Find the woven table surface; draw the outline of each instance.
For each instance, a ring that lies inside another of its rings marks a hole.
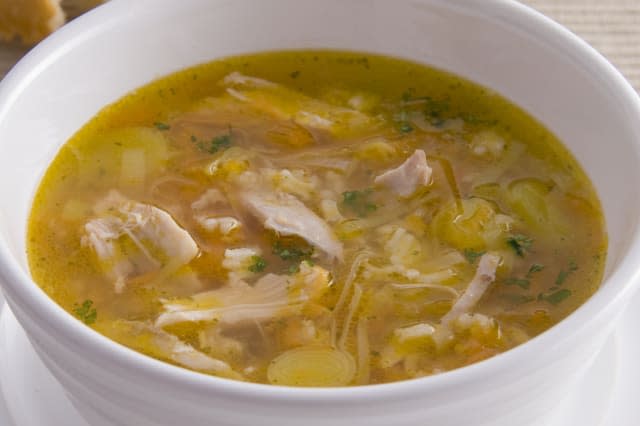
[[[565,26],[585,40],[611,61],[622,73],[636,89],[640,91],[640,0],[522,0],[522,2],[534,8]]]
[[[520,0],[524,3],[536,9],[567,27],[592,45],[617,66],[636,89],[640,91],[640,0]],[[28,49],[16,43],[0,43],[0,79]]]

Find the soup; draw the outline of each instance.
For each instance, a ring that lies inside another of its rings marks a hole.
[[[103,110],[62,147],[42,180],[35,197],[28,228],[28,256],[33,277],[54,300],[88,326],[122,344],[160,360],[208,374],[253,382],[297,386],[340,386],[374,384],[433,375],[485,359],[531,339],[571,313],[599,287],[606,254],[606,236],[600,204],[587,176],[558,140],[531,117],[495,93],[453,75],[410,62],[367,54],[325,51],[288,51],[233,57],[181,71],[143,87]]]

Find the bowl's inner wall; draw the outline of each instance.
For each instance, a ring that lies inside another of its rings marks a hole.
[[[16,68],[24,73],[28,69],[28,77],[15,86],[18,72],[10,76],[0,90],[4,103],[0,105],[0,199],[4,200],[0,217],[0,229],[14,256],[26,271],[25,242],[26,221],[33,193],[47,165],[62,144],[101,108],[135,88],[170,72],[220,57],[263,50],[306,48],[325,48],[367,51],[412,59],[454,72],[499,92],[533,114],[565,142],[592,179],[603,203],[610,241],[607,271],[612,271],[626,252],[637,226],[640,209],[632,182],[640,181],[639,152],[635,141],[640,139],[635,109],[617,101],[609,89],[610,76],[588,64],[557,42],[549,28],[532,27],[528,20],[504,22],[499,1],[491,8],[485,8],[486,1],[474,0],[465,9],[445,0],[433,0],[420,3],[367,0],[344,2],[340,0],[299,1],[293,9],[289,0],[274,0],[267,2],[240,0],[226,2],[190,1],[177,13],[167,13],[162,4],[173,0],[143,0],[132,3],[115,1],[105,7],[128,8],[125,19],[118,20],[89,15],[81,25],[71,24],[67,32],[76,32],[74,40],[47,52],[59,34],[47,41]],[[366,16],[355,24],[352,16]]]

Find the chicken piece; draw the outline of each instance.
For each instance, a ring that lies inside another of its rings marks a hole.
[[[434,335],[434,340],[438,346],[442,346],[446,341],[452,338],[453,333],[451,328],[454,322],[464,314],[469,314],[471,310],[477,303],[495,280],[496,271],[501,261],[501,256],[491,253],[486,253],[480,258],[475,275],[463,294],[458,299],[447,314],[442,317]]]
[[[488,334],[495,329],[496,324],[494,320],[484,315],[470,312],[471,310],[484,294],[490,285],[495,279],[496,270],[501,260],[499,255],[488,253],[480,259],[476,273],[466,290],[446,315],[442,317],[439,324],[419,323],[411,326],[395,329],[393,342],[383,350],[380,363],[383,368],[387,368],[397,364],[401,361],[408,359],[401,345],[410,344],[427,339],[433,342],[438,350],[446,347],[454,338],[456,332],[477,328],[481,330],[482,334]]]
[[[487,290],[490,284],[494,282],[497,268],[501,260],[499,255],[491,253],[486,253],[480,258],[476,272],[474,277],[463,294],[456,302],[451,309],[441,320],[441,325],[448,325],[452,321],[464,314],[469,312],[477,303]]]
[[[212,232],[218,231],[221,235],[225,236],[229,236],[235,231],[241,228],[242,225],[240,221],[233,217],[212,217],[198,216],[194,219],[207,231]]]
[[[220,326],[231,326],[241,324],[249,321],[256,322],[261,322],[276,318],[281,315],[287,316],[297,312],[303,302],[307,300],[306,294],[300,294],[296,297],[290,297],[288,286],[290,277],[285,275],[267,274],[262,277],[252,286],[241,280],[236,279],[231,280],[229,284],[221,288],[197,294],[185,300],[162,301],[165,312],[158,316],[155,323],[156,327],[164,327],[172,324],[184,322],[217,321]]]
[[[116,293],[122,293],[128,279],[144,274],[158,271],[169,274],[191,261],[198,253],[198,246],[187,231],[180,227],[168,213],[156,207],[126,199],[113,190],[109,195],[96,205],[97,217],[85,223],[85,234],[82,238],[82,244],[91,248],[95,253],[101,266],[108,277],[113,280]]]
[[[453,326],[457,331],[462,330],[471,330],[475,328],[480,329],[484,334],[488,333],[496,327],[496,321],[492,318],[488,316],[478,313],[463,313],[453,322]]]
[[[430,337],[435,333],[435,329],[432,325],[425,323],[419,323],[412,326],[397,328],[394,331],[394,335],[400,343],[422,339],[426,337]]]
[[[207,351],[209,355],[223,358],[228,357],[231,359],[237,359],[244,356],[247,347],[247,343],[225,335],[221,331],[217,324],[212,324],[211,326],[206,328],[198,333],[198,339],[200,348]]]
[[[234,277],[242,279],[253,276],[258,271],[252,271],[251,268],[255,261],[262,253],[259,248],[240,248],[226,249],[224,253],[224,258],[222,262],[222,266],[229,271],[229,274],[234,274]]]
[[[118,324],[120,332],[128,334],[123,338],[128,341],[131,340],[131,345],[138,348],[143,351],[157,357],[168,359],[180,365],[191,369],[213,373],[222,376],[242,380],[242,375],[233,370],[230,365],[223,361],[209,356],[181,340],[178,337],[150,324],[136,321],[123,321]]]
[[[227,93],[236,99],[247,104],[280,120],[290,120],[302,127],[327,131],[334,136],[346,136],[369,131],[378,127],[378,120],[358,110],[334,105],[308,96],[279,84],[234,72],[225,77],[220,84],[226,88]]]
[[[294,291],[298,290],[302,292],[311,300],[318,300],[328,291],[332,284],[333,280],[330,272],[318,265],[312,265],[307,261],[302,261],[299,267],[299,271],[295,274],[294,279],[290,286],[290,290]]]
[[[229,236],[242,227],[242,223],[233,216],[220,215],[221,212],[226,213],[231,211],[230,205],[227,199],[220,190],[213,188],[206,191],[196,200],[190,205],[194,213],[194,219],[203,229],[209,232],[218,232],[223,236]]]
[[[425,151],[421,150],[416,150],[406,161],[396,168],[391,169],[376,177],[374,181],[376,185],[385,186],[398,195],[402,197],[409,197],[421,186],[427,186],[431,181],[432,170],[427,163]]]
[[[495,159],[500,157],[504,154],[506,143],[504,139],[494,131],[489,130],[485,130],[473,136],[470,145],[471,152],[478,157],[485,157]]]
[[[343,247],[329,226],[317,215],[294,196],[289,194],[283,193],[272,194],[266,193],[247,192],[240,194],[240,200],[253,216],[263,223],[264,227],[272,230],[281,235],[289,236],[294,235],[302,238],[312,245],[320,249],[332,260],[341,260],[343,255]]]

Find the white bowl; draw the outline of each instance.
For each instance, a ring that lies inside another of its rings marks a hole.
[[[234,0],[137,0],[115,0],[63,28],[32,51],[0,85],[0,277],[10,306],[38,353],[69,394],[79,411],[94,425],[325,425],[426,425],[523,426],[543,423],[601,348],[637,284],[640,273],[639,203],[635,184],[640,181],[640,103],[634,91],[608,62],[568,31],[517,2],[493,0],[349,0]],[[583,306],[557,326],[518,348],[477,364],[429,378],[382,385],[340,389],[300,389],[235,382],[195,373],[151,359],[118,345],[87,328],[51,301],[30,279],[25,254],[26,219],[37,183],[59,147],[102,107],[144,83],[181,68],[225,56],[256,51],[292,48],[326,48],[368,51],[412,59],[449,70],[491,88],[525,108],[561,138],[587,170],[598,191],[604,207],[610,243],[605,279],[601,289]]]

